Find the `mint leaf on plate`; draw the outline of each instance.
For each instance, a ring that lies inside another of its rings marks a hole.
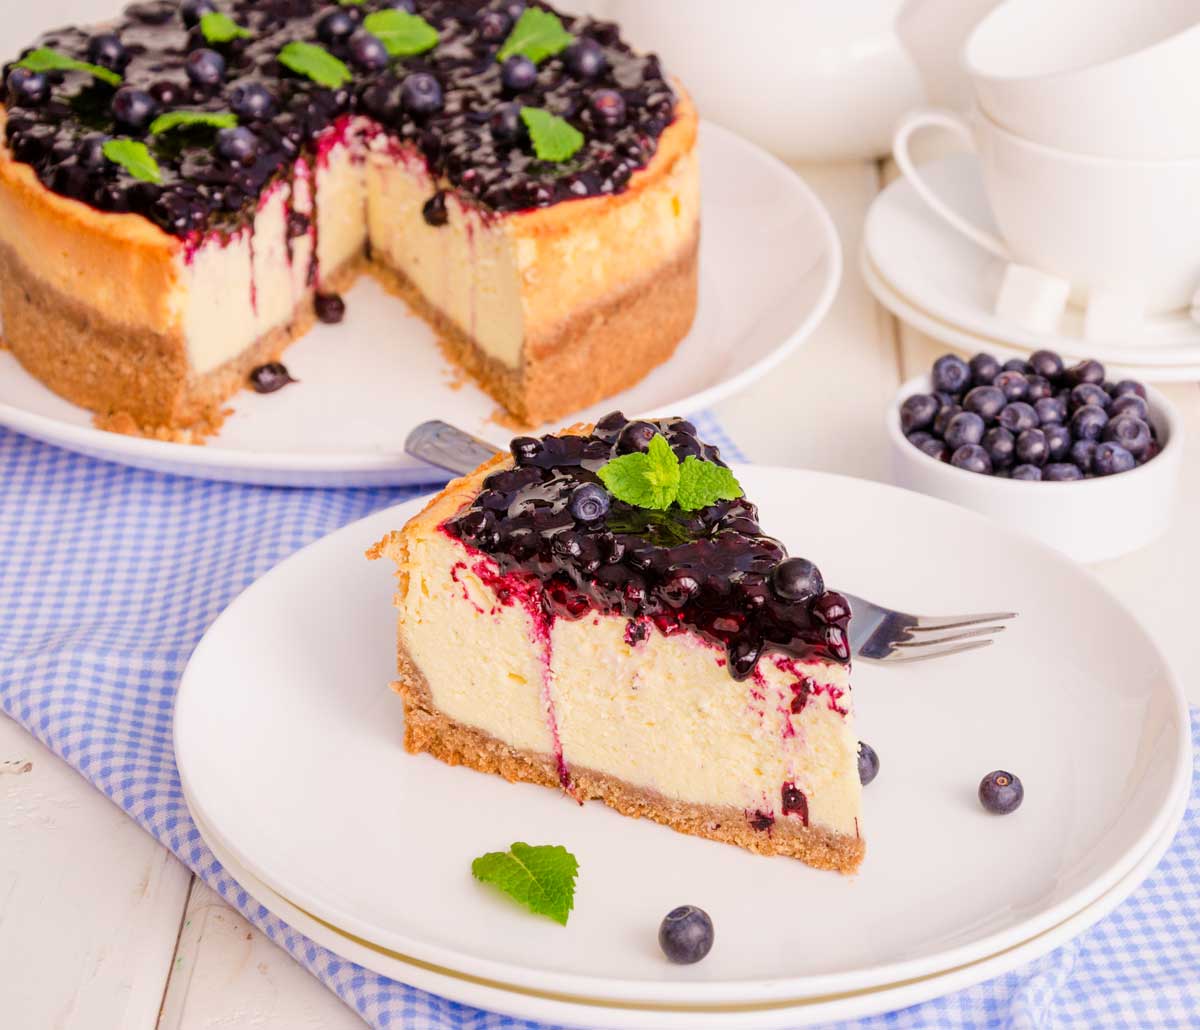
[[[493,885],[536,914],[544,915],[565,926],[573,906],[575,881],[579,866],[576,858],[562,846],[542,845],[536,847],[517,841],[505,852],[491,852],[476,858],[472,864],[472,874],[476,879]]]
[[[123,168],[135,178],[145,182],[158,183],[162,181],[160,169],[155,159],[143,142],[125,139],[113,139],[103,143],[102,152],[105,158]]]
[[[121,75],[107,68],[78,60],[60,52],[49,48],[40,48],[32,51],[17,62],[17,66],[36,72],[67,71],[78,71],[85,72],[113,86],[119,86],[123,80]]]
[[[743,490],[729,468],[688,455],[681,465],[678,489],[676,500],[680,508],[690,511],[707,507],[721,500],[734,500],[743,496]]]
[[[237,123],[237,116],[230,112],[212,112],[176,110],[159,115],[150,125],[150,134],[157,135],[178,128],[188,128],[198,126],[204,126],[218,129],[235,127]]]
[[[549,57],[558,54],[574,41],[574,36],[566,30],[558,16],[548,11],[532,7],[525,10],[515,24],[497,54],[497,60],[502,62],[512,56],[519,54],[528,58],[536,64]]]
[[[353,77],[346,64],[319,45],[297,41],[293,41],[286,44],[278,54],[278,61],[287,68],[310,79],[327,88],[339,88]]]
[[[239,25],[227,15],[221,12],[211,11],[202,15],[199,23],[202,34],[208,42],[219,44],[226,43],[238,38],[247,38],[251,36],[250,32]]]
[[[567,121],[541,108],[521,107],[521,117],[529,132],[536,156],[541,160],[555,162],[563,162],[573,156],[584,145],[584,136]]]
[[[439,43],[438,31],[422,17],[398,9],[384,9],[367,14],[362,26],[381,41],[391,56],[411,56],[427,51]]]
[[[680,465],[665,438],[657,433],[651,440],[645,452],[635,452],[612,459],[598,470],[598,475],[605,486],[616,498],[636,507],[660,510],[666,510],[676,498],[680,482]]]

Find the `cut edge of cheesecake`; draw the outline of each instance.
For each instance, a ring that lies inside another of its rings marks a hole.
[[[406,644],[404,628],[407,596],[415,569],[411,544],[425,535],[444,534],[443,524],[474,499],[487,475],[512,464],[510,456],[498,455],[467,476],[453,481],[401,530],[389,533],[366,553],[369,559],[390,559],[396,564],[397,588],[395,603],[400,613],[397,650],[398,678],[391,686],[403,699],[406,750],[412,754],[427,753],[447,764],[498,775],[511,782],[524,782],[561,789],[576,801],[599,800],[624,815],[649,819],[683,833],[735,845],[758,854],[791,857],[813,867],[847,874],[856,872],[865,854],[865,843],[859,831],[858,804],[861,788],[852,749],[843,775],[852,775],[853,832],[841,832],[828,826],[808,825],[807,812],[804,820],[763,815],[756,826],[754,813],[740,806],[698,803],[675,798],[586,765],[564,763],[563,754],[521,747],[439,710],[424,672]],[[591,426],[574,426],[562,432],[583,435]],[[845,710],[840,715],[843,736],[849,735]],[[553,710],[548,711],[552,731],[558,746]],[[842,750],[855,746],[841,740]],[[483,705],[495,699],[481,698]]]

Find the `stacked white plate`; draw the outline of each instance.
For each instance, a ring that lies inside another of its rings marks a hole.
[[[389,689],[395,649],[391,570],[365,562],[363,550],[420,508],[417,500],[340,530],[282,563],[232,604],[199,644],[182,682],[176,710],[176,753],[188,802],[206,840],[234,877],[267,907],[321,944],[380,973],[462,1002],[532,1019],[594,1028],[794,1027],[895,1009],[998,975],[1062,943],[1099,919],[1140,884],[1171,841],[1186,802],[1191,769],[1187,709],[1180,686],[1139,621],[1079,567],[1035,543],[963,509],[879,484],[811,472],[743,466],[736,473],[766,515],[766,530],[820,564],[828,582],[894,607],[933,614],[1011,609],[1021,613],[995,646],[949,659],[893,668],[860,664],[855,669],[859,734],[879,750],[883,771],[865,791],[863,821],[869,852],[859,875],[844,877],[683,835],[591,804],[580,808],[547,789],[508,782],[404,752],[402,706]],[[471,859],[516,841],[565,844],[581,861],[576,906],[567,928],[530,915],[470,877]],[[717,946],[698,966],[672,967],[656,948],[657,922],[682,902],[701,905],[716,922]],[[974,795],[981,776],[995,767],[1013,770],[1026,784],[1026,803],[1011,817],[988,816]]]

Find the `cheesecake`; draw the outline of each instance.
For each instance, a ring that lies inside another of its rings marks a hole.
[[[110,25],[48,32],[5,69],[0,120],[0,310],[5,344],[22,365],[55,392],[92,412],[106,428],[171,439],[199,440],[218,429],[236,390],[289,381],[257,375],[318,320],[337,321],[344,309],[340,296],[363,271],[372,274],[432,325],[445,352],[523,425],[553,420],[630,386],[669,357],[692,323],[696,307],[699,198],[696,114],[683,88],[666,75],[655,56],[634,52],[611,23],[558,15],[541,3],[372,0],[352,5],[318,0],[151,0],[131,5]]]
[[[578,427],[556,436],[518,438],[507,453],[448,485],[410,522],[375,545],[368,557],[392,559],[397,569],[399,693],[403,701],[406,750],[507,778],[557,788],[576,801],[600,800],[623,814],[651,819],[679,831],[847,873],[856,870],[864,854],[845,598],[825,588],[818,569],[761,532],[757,509],[736,487],[713,499],[694,496],[650,508],[608,490],[610,468],[655,446],[683,469],[735,483],[715,447],[702,443],[687,420],[630,421],[617,412],[592,427]]]

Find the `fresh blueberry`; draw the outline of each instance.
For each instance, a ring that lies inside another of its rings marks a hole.
[[[1090,383],[1098,386],[1104,382],[1106,377],[1105,367],[1099,362],[1091,359],[1082,361],[1066,370],[1065,377],[1067,384],[1073,387],[1082,383]]]
[[[13,104],[17,106],[36,107],[42,104],[49,98],[50,92],[49,80],[45,74],[32,71],[26,68],[14,67],[10,72],[8,78],[8,88]]]
[[[143,129],[152,121],[158,111],[158,105],[152,96],[131,86],[126,86],[117,90],[113,97],[111,108],[113,116],[121,126],[135,131]]]
[[[589,99],[588,106],[597,124],[606,128],[613,129],[620,127],[625,122],[626,112],[626,104],[621,94],[615,90],[609,89],[601,89],[595,91]]]
[[[944,434],[945,441],[950,448],[956,450],[965,445],[976,445],[980,443],[985,431],[985,423],[982,417],[972,412],[964,411],[954,416],[949,423]]]
[[[1098,385],[1086,382],[1075,386],[1071,391],[1070,400],[1072,411],[1085,405],[1095,405],[1107,411],[1111,402],[1110,396]]]
[[[939,410],[938,400],[930,394],[916,394],[907,398],[901,406],[900,415],[901,428],[906,435],[916,430],[925,429],[932,426]]]
[[[956,467],[967,471],[982,474],[991,474],[993,470],[990,458],[985,450],[979,444],[965,444],[955,449],[950,459],[950,463]]]
[[[336,293],[317,293],[314,299],[314,310],[319,320],[326,324],[337,324],[343,320],[345,313],[345,302],[341,295]]]
[[[1099,440],[1108,419],[1108,414],[1101,407],[1089,404],[1078,408],[1072,416],[1069,424],[1072,434],[1076,440]]]
[[[1122,414],[1111,419],[1104,429],[1101,439],[1105,442],[1118,443],[1136,459],[1143,459],[1150,447],[1151,437],[1149,426],[1134,414]]]
[[[522,55],[515,55],[506,59],[501,66],[501,81],[505,89],[512,93],[518,93],[530,89],[537,81],[537,68],[533,61]]]
[[[864,786],[872,782],[878,774],[880,765],[879,759],[875,750],[863,741],[859,741],[857,754],[858,768],[860,779],[860,783]]]
[[[659,431],[657,427],[650,422],[642,421],[633,421],[624,426],[617,438],[616,448],[619,453],[627,453],[647,450],[652,439]]]
[[[1002,371],[1016,371],[1027,376],[1032,370],[1028,362],[1022,359],[1015,358],[1005,361],[1002,367]]]
[[[484,10],[476,16],[476,27],[481,39],[487,42],[499,43],[506,38],[511,28],[512,22],[508,15],[504,11],[490,10]]]
[[[999,424],[1013,433],[1019,433],[1025,430],[1038,426],[1039,422],[1035,408],[1029,403],[1022,401],[1015,401],[1008,404],[1002,409],[997,417]]]
[[[671,910],[662,921],[659,929],[658,938],[661,949],[671,962],[679,964],[692,964],[701,960],[708,954],[714,944],[714,928],[710,917],[701,909],[692,905],[684,905]]]
[[[185,69],[189,79],[196,85],[210,88],[219,85],[224,79],[226,68],[225,59],[217,51],[207,48],[199,48],[189,53],[185,61]]]
[[[976,386],[967,393],[963,400],[965,410],[977,414],[987,420],[995,419],[1007,403],[1006,395],[1000,388],[994,385]]]
[[[404,79],[401,89],[401,100],[405,109],[414,115],[428,115],[441,110],[444,103],[443,91],[440,83],[431,73],[417,72],[409,75]]]
[[[961,412],[963,408],[956,404],[949,404],[940,408],[933,422],[933,431],[939,435],[944,436],[946,429],[953,417]]]
[[[1039,420],[1039,424],[1044,426],[1053,423],[1065,423],[1068,413],[1067,404],[1059,398],[1051,396],[1039,399],[1034,403],[1034,408]]]
[[[949,454],[949,447],[941,440],[931,437],[929,439],[918,445],[919,449],[928,456],[940,461],[946,461]]]
[[[1027,375],[1028,386],[1026,398],[1032,404],[1040,399],[1053,397],[1054,391],[1051,381],[1037,374]]]
[[[585,37],[572,44],[563,53],[564,63],[572,75],[584,79],[593,79],[603,72],[607,64],[603,48],[595,41]]]
[[[1108,408],[1110,419],[1122,414],[1131,414],[1149,423],[1149,410],[1147,402],[1138,395],[1131,393],[1127,393],[1115,396]]]
[[[995,379],[994,386],[1002,391],[1008,401],[1015,401],[1024,400],[1028,393],[1028,379],[1023,372],[1013,369],[1005,369]]]
[[[232,127],[219,130],[216,137],[217,152],[227,160],[246,167],[252,166],[258,158],[259,139],[252,131],[244,127]]]
[[[346,8],[334,8],[322,16],[318,21],[316,27],[318,38],[323,42],[329,44],[338,44],[353,34],[358,26]]]
[[[1078,439],[1071,445],[1070,454],[1070,460],[1086,475],[1093,472],[1094,458],[1098,445],[1097,441],[1092,439]]]
[[[191,27],[197,25],[204,14],[216,12],[216,7],[212,0],[183,0],[179,8],[181,16],[186,26]]]
[[[984,777],[980,783],[978,791],[979,799],[984,808],[995,814],[1008,814],[1014,811],[1021,805],[1023,798],[1023,787],[1019,778],[1008,772],[1001,770],[996,770]]]
[[[1139,382],[1131,380],[1121,380],[1115,384],[1111,393],[1114,398],[1132,394],[1146,400],[1147,396],[1145,386]]]
[[[804,558],[792,557],[779,562],[772,570],[770,578],[772,589],[779,598],[788,601],[805,601],[824,593],[825,589],[823,579],[819,570],[813,563]]]
[[[604,487],[597,483],[587,482],[575,487],[571,492],[568,505],[572,517],[581,522],[594,522],[604,517],[609,510],[611,499]]]
[[[92,63],[120,73],[124,70],[130,59],[130,55],[118,36],[113,33],[103,33],[92,37],[89,41],[87,49],[87,60]]]
[[[368,71],[377,71],[388,67],[390,56],[384,43],[376,36],[365,30],[358,30],[350,37],[349,46],[352,59],[357,66]]]
[[[905,434],[910,444],[915,447],[919,448],[928,441],[935,439],[930,433],[922,430],[919,430]]]
[[[969,365],[971,372],[971,380],[974,386],[991,385],[1001,370],[1001,366],[997,359],[990,354],[978,353],[970,360]]]
[[[970,367],[967,362],[955,355],[947,354],[936,360],[933,365],[931,378],[934,389],[954,394],[960,393],[967,389],[971,382],[972,375]]]
[[[934,390],[932,394],[938,401],[940,407],[952,405],[958,405],[962,395],[949,393],[944,391],[938,391]]]
[[[1048,442],[1045,432],[1038,428],[1029,428],[1017,435],[1015,451],[1017,461],[1023,464],[1029,464],[1041,466],[1046,463],[1049,449]]]
[[[1043,471],[1043,479],[1047,481],[1073,481],[1083,479],[1083,474],[1077,465],[1067,462],[1054,462],[1046,465]]]
[[[1012,463],[1015,450],[1015,437],[1009,429],[997,426],[988,430],[982,438],[981,445],[988,454],[994,468],[1004,468]]]
[[[516,103],[505,103],[498,106],[493,112],[489,119],[489,126],[493,137],[499,142],[507,144],[514,144],[523,138],[525,127],[520,115],[521,106]]]
[[[1113,475],[1131,470],[1135,467],[1136,461],[1133,455],[1125,448],[1119,444],[1112,442],[1103,442],[1097,446],[1093,460],[1093,469],[1096,475],[1103,476]]]
[[[1011,471],[1011,478],[1015,480],[1030,481],[1040,481],[1043,477],[1043,473],[1041,468],[1035,465],[1029,464],[1021,464],[1014,467]]]
[[[1059,423],[1052,423],[1040,426],[1047,440],[1047,462],[1052,463],[1061,462],[1068,459],[1072,443],[1072,438],[1069,428]]]
[[[230,106],[232,111],[241,118],[249,120],[261,120],[270,117],[275,105],[275,99],[271,92],[258,82],[245,81],[235,85],[230,94]]]
[[[1062,358],[1055,352],[1048,350],[1039,350],[1031,354],[1028,363],[1035,374],[1052,381],[1057,379],[1064,372],[1064,364]]]
[[[254,368],[250,374],[251,384],[255,391],[263,394],[272,393],[291,383],[297,381],[292,378],[284,365],[279,362],[272,362]]]

